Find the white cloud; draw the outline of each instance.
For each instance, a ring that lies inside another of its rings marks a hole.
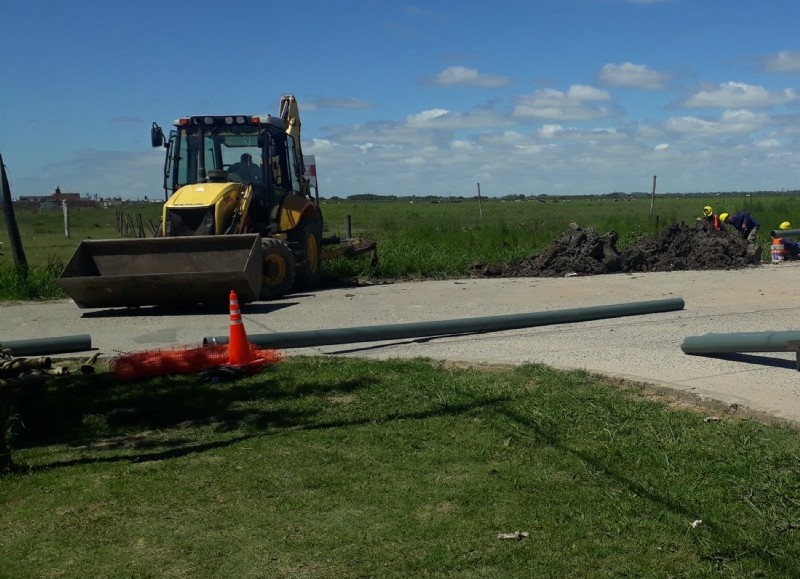
[[[311,139],[312,145],[315,151],[322,152],[332,150],[335,146],[333,142],[329,139],[313,138],[315,139]]]
[[[539,128],[538,133],[540,137],[545,138],[552,138],[564,133],[564,129],[561,125],[555,124],[546,124]]]
[[[397,130],[416,130],[421,129],[455,131],[475,129],[485,129],[489,130],[509,126],[511,121],[491,111],[481,109],[464,113],[455,113],[446,109],[434,108],[410,115],[406,118],[405,125],[396,127]]]
[[[467,151],[471,151],[480,149],[480,147],[473,143],[467,140],[462,140],[458,139],[454,140],[450,143],[450,147],[455,150]]]
[[[527,155],[535,155],[541,153],[545,148],[541,145],[535,144],[528,144],[524,145],[514,145],[514,148],[518,151]]]
[[[636,64],[629,62],[619,64],[609,63],[603,66],[599,74],[599,80],[605,84],[613,86],[636,88],[651,90],[657,90],[663,88],[667,78],[665,74],[651,69],[644,65]]]
[[[612,136],[617,136],[621,133],[615,128],[602,127],[598,127],[590,130],[591,135],[595,137],[609,136],[614,137]]]
[[[654,151],[662,151],[667,150],[670,146],[670,145],[666,143],[662,143],[660,144],[659,144],[654,147]]]
[[[472,69],[461,66],[453,66],[445,69],[430,81],[431,84],[444,87],[451,86],[497,87],[505,86],[510,84],[510,80],[506,77],[496,75],[484,74],[479,73],[476,69]]]
[[[772,138],[764,139],[755,142],[755,146],[762,149],[773,149],[781,147],[781,144],[779,140]]]
[[[449,115],[449,110],[437,108],[424,111],[407,117],[407,123],[414,125],[422,125],[428,123],[432,120],[441,118]]]
[[[756,114],[746,110],[724,111],[718,120],[711,120],[690,116],[671,118],[664,124],[667,130],[678,133],[700,136],[704,135],[711,136],[746,134],[761,129],[769,124],[769,116],[762,114]]]
[[[524,95],[518,98],[513,113],[515,117],[548,119],[557,120],[584,120],[604,118],[613,115],[613,109],[610,95],[607,91],[584,85],[572,85],[566,92],[550,89],[537,90],[533,95]]]
[[[767,91],[764,87],[738,82],[726,82],[713,89],[702,90],[683,101],[682,106],[692,108],[733,108],[756,107],[768,107],[795,102],[798,98],[797,93],[794,89],[785,89],[781,91]]]
[[[369,102],[362,99],[352,98],[321,98],[319,99],[310,100],[302,102],[302,109],[309,111],[324,109],[368,109],[372,106]]]
[[[567,98],[584,101],[606,101],[610,100],[610,96],[608,92],[604,90],[585,85],[573,85],[568,89]]]
[[[779,73],[800,73],[800,52],[784,50],[765,58],[763,63],[766,71]]]

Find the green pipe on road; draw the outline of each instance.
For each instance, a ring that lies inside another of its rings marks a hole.
[[[248,335],[249,342],[260,347],[282,349],[413,338],[508,330],[539,326],[580,322],[609,318],[665,312],[684,309],[684,300],[680,298],[668,299],[529,313],[425,322],[288,332]],[[228,344],[228,335],[203,338],[203,345]]]
[[[12,356],[41,356],[55,354],[79,352],[91,350],[91,337],[87,334],[76,335],[33,339],[21,340],[6,340],[0,341],[0,350],[8,350]]]
[[[685,338],[681,346],[684,353],[697,355],[754,352],[775,352],[792,351],[787,342],[800,340],[800,331],[768,331],[764,332],[733,333],[727,334],[707,334],[699,336],[693,336]]]
[[[771,230],[769,235],[773,238],[790,237],[800,237],[800,229],[790,229],[788,230]]]

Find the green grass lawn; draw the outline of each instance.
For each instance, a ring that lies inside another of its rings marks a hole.
[[[794,577],[800,565],[800,438],[794,429],[725,416],[719,421],[704,421],[710,411],[680,410],[645,395],[643,389],[581,372],[557,372],[534,364],[515,368],[456,367],[424,360],[378,362],[324,357],[292,357],[253,377],[233,383],[204,384],[192,376],[119,384],[107,373],[51,379],[43,391],[14,399],[11,444],[17,471],[0,478],[0,577],[708,577]],[[520,541],[499,540],[499,533],[528,532]]]

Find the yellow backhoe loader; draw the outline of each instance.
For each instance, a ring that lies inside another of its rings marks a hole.
[[[151,128],[152,146],[165,147],[164,186],[166,199],[157,237],[146,239],[82,241],[57,282],[80,307],[87,308],[226,302],[231,289],[236,290],[241,302],[274,299],[296,288],[312,288],[319,280],[322,257],[375,252],[374,241],[330,239],[339,247],[323,252],[323,222],[315,176],[313,196],[301,149],[299,109],[294,95],[282,96],[279,116],[187,116],[176,120],[168,138],[155,122]]]

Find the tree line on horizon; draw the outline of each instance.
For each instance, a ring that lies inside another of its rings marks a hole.
[[[527,195],[523,194],[511,194],[499,196],[491,196],[433,195],[386,195],[366,193],[349,195],[345,197],[335,196],[325,197],[321,195],[320,200],[329,201],[427,201],[451,202],[458,201],[475,201],[479,200],[488,201],[507,201],[579,199],[594,199],[607,198],[611,199],[626,198],[649,198],[653,194],[646,192],[613,192],[605,194],[560,194],[556,195],[544,194]],[[800,190],[768,191],[757,191],[700,192],[687,193],[683,192],[670,192],[656,193],[656,196],[667,196],[693,198],[714,196],[725,197],[735,197],[764,195],[777,196],[792,196],[800,194]]]

